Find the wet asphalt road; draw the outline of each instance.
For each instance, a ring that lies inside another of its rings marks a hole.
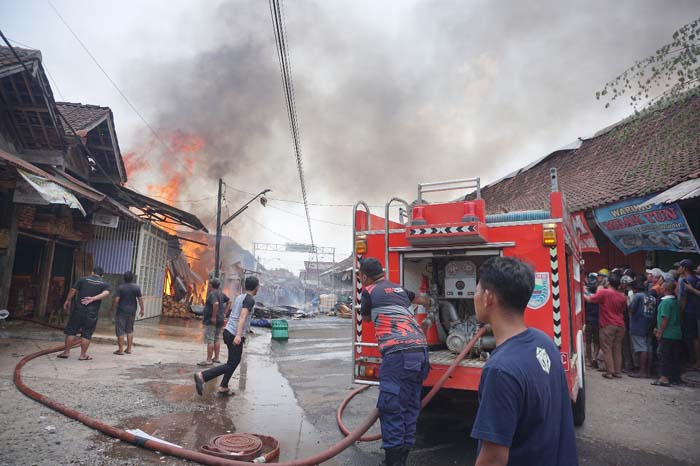
[[[58,360],[52,355],[33,360],[22,373],[29,386],[89,415],[121,428],[139,428],[162,439],[196,450],[214,436],[228,432],[253,432],[274,435],[282,442],[282,460],[307,457],[341,440],[335,420],[336,408],[351,388],[351,321],[332,317],[304,320],[290,321],[290,341],[282,342],[271,341],[269,330],[257,330],[245,347],[244,360],[231,381],[237,396],[222,399],[214,394],[215,382],[207,384],[203,398],[195,395],[191,377],[203,355],[201,322],[168,319],[144,321],[136,325],[137,345],[132,356],[113,356],[114,343],[109,324],[102,327],[90,350],[94,361]],[[700,430],[700,389],[687,387],[660,390],[644,381],[629,379],[607,381],[594,375],[588,386],[589,411],[586,426],[577,430],[581,466],[639,465],[644,466],[696,466],[700,451],[697,434]],[[22,324],[0,325],[0,416],[6,429],[0,429],[0,465],[56,465],[71,464],[91,466],[182,465],[189,463],[157,454],[108,438],[25,397],[12,386],[12,369],[21,357],[40,348],[53,346],[62,340],[62,333]],[[476,443],[468,437],[475,408],[473,403],[446,404],[443,400],[420,417],[416,448],[407,461],[411,465],[474,465]],[[377,465],[382,457],[379,441],[354,445],[326,465]],[[378,393],[374,388],[354,399],[344,418],[350,428],[359,424],[373,407]]]
[[[697,438],[700,426],[700,389],[685,387],[663,395],[669,403],[684,402],[695,412],[683,421],[695,431],[678,440],[670,428],[661,427],[650,418],[638,420],[632,415],[628,416],[600,403],[620,404],[626,395],[631,399],[636,390],[646,390],[648,383],[622,388],[615,386],[599,386],[607,381],[595,379],[597,373],[589,373],[589,400],[602,392],[598,399],[589,402],[587,425],[577,431],[577,443],[581,466],[615,466],[622,465],[653,466],[690,466],[699,464],[691,459],[698,453]],[[290,339],[287,343],[271,342],[272,355],[282,373],[289,382],[301,407],[322,436],[322,443],[331,443],[340,437],[332,414],[350,387],[352,364],[350,346],[352,321],[336,318],[290,321]],[[416,448],[409,458],[409,465],[474,465],[477,443],[468,436],[476,406],[467,402],[453,405],[443,405],[422,414],[419,422]],[[338,459],[343,465],[376,465],[381,458],[378,441],[352,448]],[[345,418],[349,426],[357,426],[374,404],[378,392],[373,389],[355,399]],[[644,398],[653,401],[646,391],[636,407],[642,412],[646,410]],[[650,433],[654,433],[646,447],[638,438]],[[693,447],[688,449],[683,448],[683,442],[692,443]],[[623,383],[638,383],[626,378]],[[682,421],[678,419],[679,428],[683,428]],[[675,441],[678,446],[668,444]]]

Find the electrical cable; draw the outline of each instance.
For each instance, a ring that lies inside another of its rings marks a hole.
[[[68,127],[87,154],[88,156],[88,163],[97,167],[114,186],[118,189],[121,188],[104,169],[99,163],[88,147],[86,142],[78,133],[62,112],[56,107],[55,110],[58,115]],[[34,77],[25,63],[21,58],[2,31],[0,29],[0,36],[8,47],[17,61],[19,62],[30,80]],[[52,97],[47,95],[43,87],[44,86],[39,86],[40,91],[47,102],[55,101]],[[130,195],[124,191],[119,191],[134,205],[138,205]]]
[[[294,93],[291,65],[287,48],[286,30],[285,21],[283,15],[283,8],[279,0],[269,0],[274,35],[276,43],[285,99],[289,120],[302,195],[311,245],[316,251],[316,261],[318,265],[318,254],[315,244],[309,211],[307,191],[305,183],[298,117]]]
[[[271,229],[263,224],[257,221],[253,218],[247,214],[242,214],[242,215],[250,220],[256,225],[269,232],[291,243],[296,243],[299,242]]]
[[[311,218],[312,221],[343,227],[351,227],[351,225],[349,224],[340,223],[331,221],[318,219],[314,218]],[[305,215],[298,214],[270,205],[269,207],[275,210],[297,217],[301,218],[305,218]]]
[[[154,129],[125,94],[114,81],[79,37],[63,17],[55,6],[51,0],[47,0],[49,4],[61,21],[88,55],[127,104],[141,120],[159,142],[168,150],[171,150],[168,146],[160,137]]]
[[[42,61],[42,65],[48,77],[53,84],[53,87],[55,87],[62,101],[66,101],[66,100],[58,85],[56,80],[53,77],[49,69],[46,65],[46,63]],[[27,49],[35,50],[40,51],[36,48],[15,40],[10,38],[8,38],[9,41]]]

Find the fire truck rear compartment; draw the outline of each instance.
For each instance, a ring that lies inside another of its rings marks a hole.
[[[490,257],[500,252],[494,251],[479,255],[472,251],[470,255],[459,255],[423,257],[411,257],[406,255],[402,259],[402,275],[404,287],[430,296],[436,305],[432,307],[415,306],[414,310],[418,321],[424,328],[430,351],[431,364],[449,365],[479,328],[475,313],[474,300],[478,278],[477,273],[479,266]],[[479,340],[467,358],[460,363],[461,367],[482,367],[490,352],[495,346],[495,340],[492,334],[487,334]]]

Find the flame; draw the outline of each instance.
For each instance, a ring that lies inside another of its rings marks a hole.
[[[164,294],[169,296],[173,296],[174,295],[172,287],[172,276],[169,268],[167,266],[165,272],[164,290]]]
[[[146,184],[146,190],[149,195],[165,203],[172,204],[179,200],[184,187],[189,179],[193,176],[196,163],[200,160],[205,144],[203,139],[196,135],[179,130],[173,131],[161,131],[160,135],[165,141],[166,148],[164,152],[162,140],[152,139],[137,151],[124,154],[124,162],[130,176],[135,174],[143,180],[160,179],[164,182]],[[190,267],[204,282],[193,285],[190,290],[196,303],[205,303],[208,288],[208,274],[214,267],[214,248],[187,241],[180,241],[183,253]],[[167,270],[165,293],[170,295],[173,291],[173,275]],[[171,234],[180,234],[171,223],[155,222],[161,228]],[[210,243],[209,238],[205,233],[188,234],[190,238],[204,243]],[[159,160],[153,167],[148,161]],[[152,171],[157,170],[157,174]]]
[[[132,176],[137,173],[141,172],[150,168],[150,163],[145,159],[139,155],[135,152],[128,152],[123,154],[123,160],[127,173]]]
[[[206,234],[198,232],[194,232],[185,234],[188,238],[208,244],[207,246],[189,241],[181,241],[181,247],[186,260],[189,265],[191,270],[197,274],[204,282],[195,286],[191,291],[199,303],[205,303],[208,290],[208,280],[209,272],[214,269],[214,245],[212,241],[209,241],[210,237]]]

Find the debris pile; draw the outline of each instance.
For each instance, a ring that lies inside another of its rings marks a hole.
[[[188,319],[192,316],[188,305],[177,301],[174,296],[164,295],[163,298],[163,307],[162,312],[163,316],[170,317],[175,317]]]

